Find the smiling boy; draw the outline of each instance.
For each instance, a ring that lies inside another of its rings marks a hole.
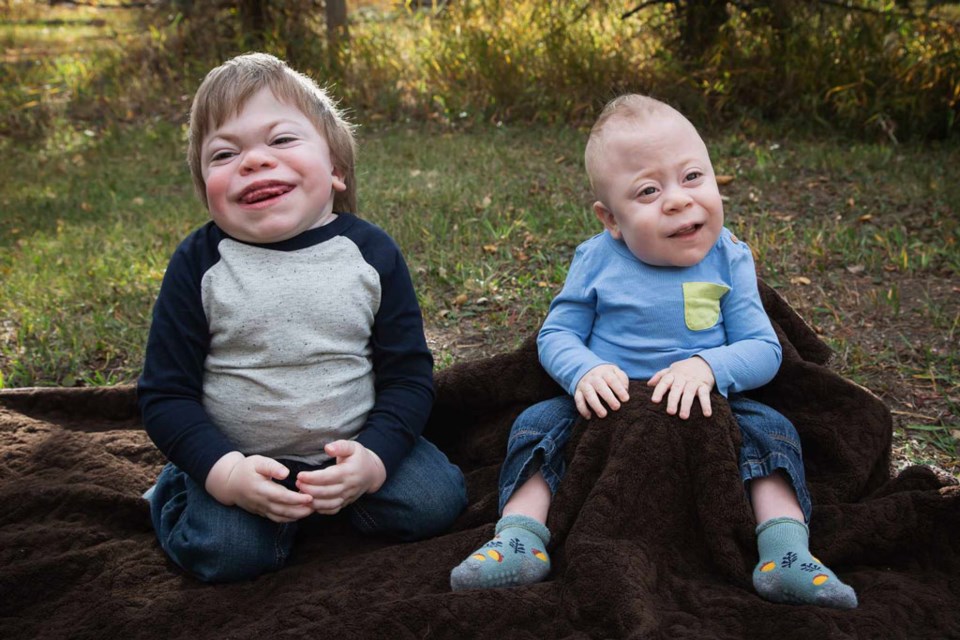
[[[654,402],[666,401],[666,413],[687,419],[695,401],[708,418],[712,413],[710,394],[714,389],[727,399],[741,431],[740,469],[756,519],[760,560],[754,572],[753,584],[760,595],[772,601],[849,608],[857,606],[855,592],[809,554],[807,524],[812,506],[805,482],[799,437],[792,423],[773,409],[739,394],[770,382],[780,366],[781,348],[760,300],[751,250],[723,227],[724,211],[708,150],[693,125],[676,110],[657,100],[631,93],[607,104],[591,131],[585,152],[586,169],[597,200],[592,209],[606,230],[578,247],[561,293],[554,299],[537,341],[543,368],[569,393],[525,409],[513,425],[500,480],[500,518],[494,539],[474,552],[450,573],[453,589],[511,586],[541,581],[549,573],[547,514],[565,469],[563,450],[577,416],[602,418],[628,401],[629,379],[648,380]],[[497,563],[485,561],[489,550],[534,548],[538,553],[504,552]]]
[[[421,315],[407,267],[395,242],[381,229],[356,217],[353,128],[321,88],[271,55],[251,54],[234,58],[209,73],[196,94],[191,111],[188,158],[196,189],[212,220],[181,242],[168,265],[154,311],[138,393],[146,431],[169,461],[147,495],[160,545],[176,564],[199,579],[216,583],[247,579],[286,564],[301,520],[344,512],[357,530],[411,540],[435,535],[449,526],[467,502],[462,472],[421,435],[433,401],[432,357],[425,343]]]
[[[205,185],[205,195],[211,218],[219,227],[237,240],[261,244],[281,241],[334,220],[332,194],[346,191],[343,170],[334,166],[326,139],[298,108],[277,100],[270,87],[263,87],[251,96],[237,115],[206,135],[199,149],[201,174]]]

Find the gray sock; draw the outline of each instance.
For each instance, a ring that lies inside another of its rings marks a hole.
[[[808,547],[809,530],[805,524],[794,519],[785,517],[768,520],[757,527],[760,561],[753,573],[753,583],[758,593],[767,600],[780,603],[797,604],[807,604],[846,609],[855,608],[858,604],[856,594],[852,588],[840,581],[832,571],[810,554]]]
[[[503,517],[496,525],[494,538],[472,553],[451,572],[451,586],[453,590],[518,586],[542,581],[550,571],[550,559],[546,551],[546,546],[550,539],[550,533],[544,525],[529,517],[515,514]]]

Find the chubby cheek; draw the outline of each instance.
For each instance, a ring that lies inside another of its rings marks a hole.
[[[709,195],[704,203],[705,208],[712,214],[712,218],[711,222],[722,227],[724,220],[723,202],[718,190],[714,190]]]
[[[227,203],[227,196],[229,184],[229,177],[214,172],[208,175],[205,182],[205,190],[209,208],[212,214],[216,214],[225,210]]]

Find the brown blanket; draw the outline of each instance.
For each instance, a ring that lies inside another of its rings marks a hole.
[[[411,545],[358,537],[337,520],[303,538],[289,568],[244,584],[209,586],[192,580],[167,561],[155,541],[142,494],[164,462],[140,428],[131,387],[0,391],[0,636],[4,638],[583,638],[960,638],[960,488],[943,485],[928,469],[915,467],[889,478],[890,415],[879,399],[824,367],[829,351],[780,297],[763,287],[764,302],[784,345],[784,362],[777,379],[754,395],[791,418],[801,434],[813,500],[812,551],[858,591],[860,607],[852,612],[771,604],[753,594],[749,577],[757,560],[753,519],[737,474],[738,431],[723,400],[715,396],[715,417],[680,422],[649,402],[649,390],[634,382],[631,403],[607,419],[578,424],[568,452],[570,466],[550,516],[554,569],[547,582],[524,588],[451,593],[448,571],[491,535],[496,515],[496,480],[512,418],[527,405],[560,392],[538,365],[532,340],[513,353],[451,367],[438,376],[438,400],[427,434],[466,471],[471,504],[447,535]]]

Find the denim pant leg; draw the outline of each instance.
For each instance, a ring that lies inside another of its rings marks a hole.
[[[535,404],[523,411],[514,422],[509,438],[507,452],[500,474],[499,513],[503,512],[504,506],[516,490],[537,471],[541,472],[552,493],[556,494],[560,482],[565,472],[564,450],[579,414],[572,396],[564,395]]]
[[[806,522],[810,521],[811,499],[806,483],[799,435],[790,421],[771,407],[738,394],[731,394],[728,400],[741,432],[742,442],[739,459],[742,480],[746,483],[755,478],[766,477],[778,470],[783,470],[790,479]]]
[[[421,437],[399,467],[377,492],[365,495],[346,508],[351,524],[363,533],[385,535],[404,541],[414,541],[437,535],[448,529],[467,504],[467,492],[463,473],[436,446]]]
[[[222,505],[185,473],[169,462],[161,472],[149,498],[152,521],[161,547],[174,562],[188,573],[205,582],[230,582],[254,578],[262,573],[277,570],[286,563],[292,547],[297,526],[293,523],[280,524],[248,512],[241,508]]]

